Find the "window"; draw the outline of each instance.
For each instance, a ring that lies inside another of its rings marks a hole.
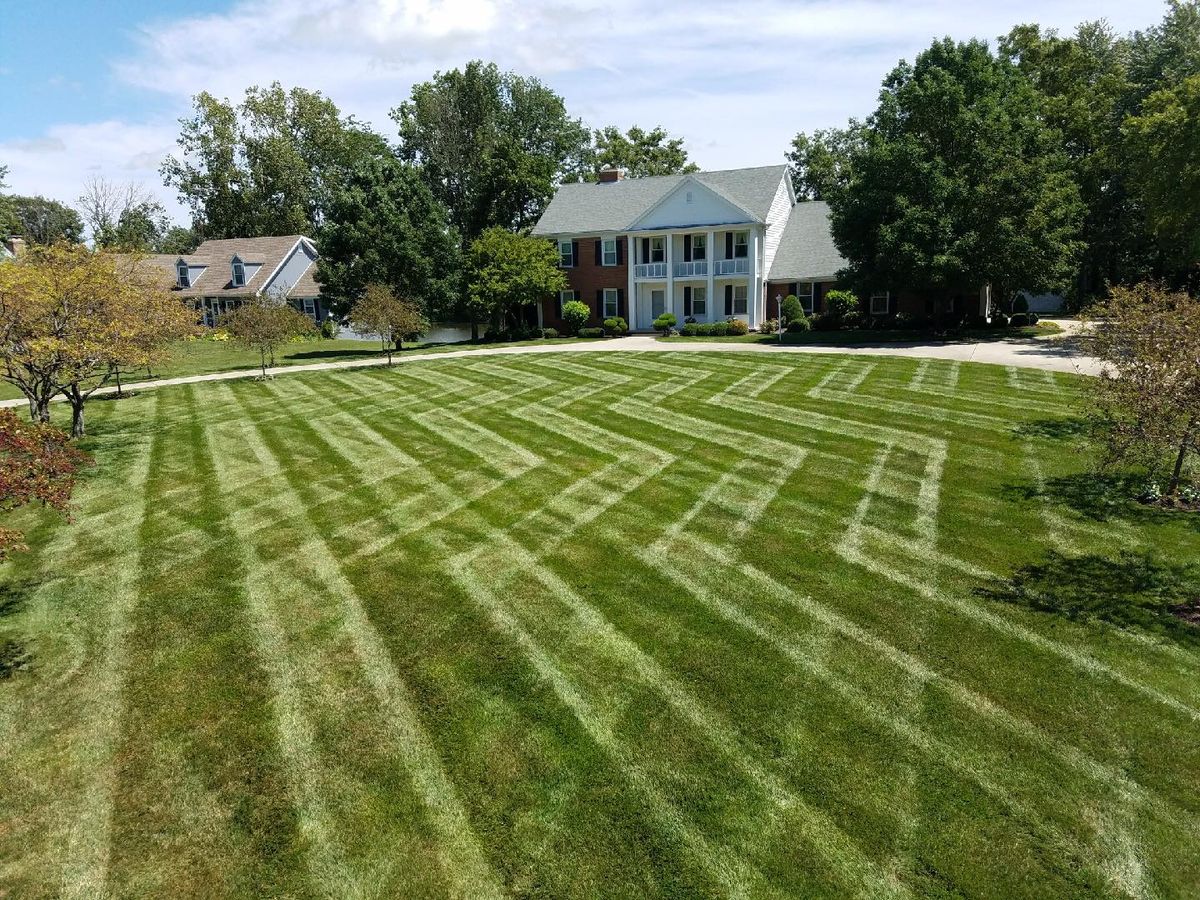
[[[606,318],[616,317],[619,313],[618,299],[619,295],[617,289],[603,289],[603,317]]]
[[[706,236],[702,234],[691,234],[692,250],[692,259],[698,261],[706,260]]]
[[[314,298],[303,298],[303,310],[306,316],[316,319],[316,303]]]
[[[886,291],[872,293],[870,300],[870,314],[874,316],[883,316],[889,314],[890,304],[890,292]]]
[[[746,285],[735,285],[733,295],[733,315],[743,315],[747,314],[747,302],[748,290]]]
[[[560,267],[565,268],[571,268],[574,264],[574,254],[572,241],[568,240],[563,240],[559,242],[560,263]]]
[[[801,282],[797,286],[797,297],[800,301],[803,309],[806,314],[811,314],[813,311],[813,305],[815,289],[815,284],[810,282],[806,283]]]
[[[697,318],[707,316],[707,288],[703,286],[697,286],[692,289],[692,315]]]
[[[559,312],[561,316],[563,307],[566,303],[577,299],[577,292],[573,290],[563,290],[559,292]]]
[[[602,266],[617,266],[617,242],[616,237],[602,240]]]
[[[244,265],[239,257],[235,256],[232,261],[232,285],[235,287],[241,287],[245,285],[245,270]]]
[[[663,237],[654,237],[650,239],[650,258],[649,262],[665,262],[665,241]]]
[[[188,265],[182,261],[177,264],[177,278],[178,286],[182,288],[190,288],[190,277]]]
[[[736,232],[734,238],[734,258],[747,258],[748,254],[748,232]]]

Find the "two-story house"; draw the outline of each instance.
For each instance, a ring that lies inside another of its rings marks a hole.
[[[786,165],[632,179],[615,169],[601,171],[598,182],[562,184],[532,233],[553,240],[571,287],[555,298],[546,298],[538,312],[541,324],[558,328],[562,303],[575,298],[589,305],[596,323],[612,315],[623,316],[634,330],[650,330],[656,316],[671,311],[678,321],[714,322],[738,317],[755,329],[766,319],[778,317],[779,300],[795,293],[808,313],[823,311],[825,298],[846,263],[833,242],[826,202],[796,200]],[[918,316],[947,311],[987,314],[988,296],[986,288],[936,300],[878,290],[862,298],[863,314],[869,317],[889,317],[901,311]]]
[[[315,243],[303,235],[274,237],[242,238],[204,241],[194,253],[178,256],[159,254],[148,260],[168,274],[173,290],[196,306],[205,325],[215,326],[222,315],[242,305],[248,298],[265,295],[289,303],[319,324],[329,314],[320,297],[320,289],[315,277],[318,254]]]

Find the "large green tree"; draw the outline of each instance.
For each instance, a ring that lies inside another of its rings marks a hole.
[[[397,296],[417,303],[428,318],[435,321],[453,312],[461,296],[461,252],[457,233],[449,224],[445,207],[435,199],[417,169],[390,156],[365,162],[348,177],[331,199],[327,224],[319,233],[320,257],[318,264],[323,291],[341,312],[361,297],[369,282],[385,285]]]
[[[595,178],[602,168],[623,168],[630,177],[638,177],[682,174],[699,171],[699,166],[688,161],[688,153],[681,138],[672,138],[661,126],[648,131],[634,125],[624,134],[614,125],[595,131],[595,143],[591,177]]]
[[[1146,100],[1139,115],[1127,120],[1125,128],[1128,154],[1131,170],[1151,228],[1168,258],[1187,269],[1200,263],[1200,74],[1185,79],[1174,86],[1153,93]]]
[[[498,227],[487,229],[470,247],[470,279],[468,302],[477,318],[490,321],[497,331],[518,323],[524,307],[567,288],[568,283],[560,267],[555,247],[544,239],[513,233]]]
[[[343,177],[365,159],[388,155],[391,151],[383,139],[349,117],[342,117],[334,103],[320,93],[297,88],[286,90],[277,82],[266,88],[250,87],[239,105],[202,93],[194,97],[194,115],[181,121],[180,155],[167,158],[160,170],[166,184],[177,189],[181,201],[191,209],[194,227],[207,239],[300,233],[315,234],[326,217],[327,204]]]
[[[945,38],[920,54],[913,65],[901,62],[884,81],[877,110],[868,120],[864,146],[852,155],[850,183],[831,197],[834,239],[849,263],[851,277],[863,287],[946,296],[991,284],[997,297],[1005,297],[1017,289],[1046,290],[1063,286],[1074,274],[1082,209],[1079,194],[1057,135],[1040,116],[1040,96],[1012,63],[991,53],[984,42],[957,43]]]
[[[798,200],[828,200],[849,181],[851,159],[854,151],[862,148],[864,137],[863,124],[852,118],[846,128],[815,129],[811,134],[801,132],[793,139],[791,149],[785,154],[791,169],[793,186]]]
[[[493,225],[513,230],[531,227],[543,212],[559,182],[583,178],[590,156],[590,133],[580,120],[568,116],[563,99],[537,79],[500,71],[496,65],[473,60],[462,69],[437,74],[432,80],[415,85],[410,98],[391,112],[399,130],[401,158],[418,165],[434,196],[444,203],[466,247]]]
[[[78,244],[83,238],[84,224],[78,212],[66,204],[40,196],[12,195],[6,198],[10,219],[10,232],[22,235],[30,244],[49,245],[61,240]]]

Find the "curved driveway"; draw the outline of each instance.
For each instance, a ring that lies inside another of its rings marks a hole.
[[[633,335],[621,338],[550,345],[480,347],[458,351],[430,353],[405,352],[396,356],[398,364],[420,360],[439,360],[475,356],[539,353],[587,352],[742,352],[784,354],[853,354],[945,359],[1093,375],[1099,371],[1098,361],[1078,353],[1078,322],[1064,320],[1059,322],[1066,334],[1037,338],[1015,338],[984,342],[964,341],[887,343],[848,346],[792,345],[728,342],[662,341],[651,335]],[[258,368],[139,382],[127,385],[129,389],[141,390],[163,386],[256,377]],[[357,368],[385,365],[386,359],[367,359],[282,366],[267,369],[271,375]],[[0,407],[26,406],[24,397],[0,401]],[[101,388],[97,394],[114,393],[116,388]]]

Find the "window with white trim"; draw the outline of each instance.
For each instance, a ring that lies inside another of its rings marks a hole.
[[[617,238],[602,239],[602,265],[608,267],[617,265]]]
[[[889,314],[890,306],[890,291],[872,293],[870,299],[870,314],[874,316],[883,316]]]
[[[800,301],[803,309],[806,314],[811,314],[813,311],[815,288],[815,284],[810,282],[802,282],[797,284],[797,291],[796,296]]]
[[[692,288],[692,313],[694,317],[707,316],[707,290],[706,286],[697,286]]]
[[[190,288],[190,277],[189,268],[186,263],[182,262],[177,264],[177,283],[180,288]]]
[[[316,315],[316,301],[312,298],[303,298],[303,312],[308,316],[315,319]]]
[[[569,268],[573,267],[574,261],[573,242],[569,240],[559,240],[559,246],[560,262],[559,264],[561,268]]]
[[[702,261],[706,259],[706,235],[702,234],[691,234],[692,250],[692,259],[696,261]]]
[[[245,285],[245,270],[244,263],[239,257],[235,256],[232,260],[231,282],[234,287],[241,287]]]
[[[617,289],[603,289],[603,318],[609,318],[616,317],[619,313],[619,295]]]
[[[665,262],[665,240],[662,236],[650,238],[650,263]]]
[[[559,312],[561,316],[563,308],[566,303],[577,299],[577,292],[574,290],[563,290],[559,292]]]
[[[748,258],[748,232],[743,231],[741,232],[736,232],[734,236],[734,258]]]
[[[747,314],[747,307],[748,289],[746,285],[735,285],[733,292],[733,315],[743,315]]]

